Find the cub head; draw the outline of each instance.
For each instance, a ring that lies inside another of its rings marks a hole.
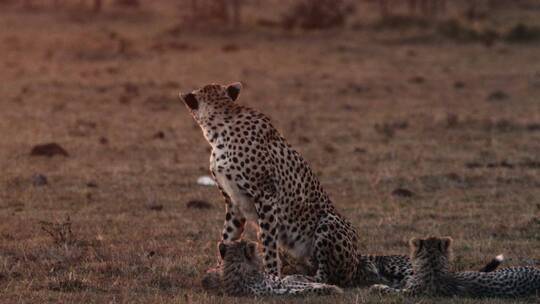
[[[257,251],[257,247],[256,243],[250,241],[240,240],[242,241],[226,242],[220,242],[218,246],[219,252],[222,260],[226,263],[239,263],[253,266],[258,268],[262,265]]]
[[[422,259],[434,257],[438,257],[445,258],[447,261],[451,255],[451,245],[453,241],[450,237],[429,237],[427,238],[415,238],[411,239],[410,243],[411,249],[411,255],[412,259]]]
[[[237,100],[238,97],[242,88],[241,83],[237,82],[228,85],[210,84],[188,93],[180,93],[179,96],[186,106],[194,118],[199,123],[209,118],[213,115],[219,112]]]

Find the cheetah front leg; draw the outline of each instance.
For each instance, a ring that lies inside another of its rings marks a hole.
[[[278,198],[268,195],[264,195],[264,198],[260,199],[256,204],[256,206],[258,217],[258,222],[260,229],[259,237],[263,247],[264,265],[267,273],[280,277],[281,264],[278,253],[277,241],[278,233],[278,218],[276,210]]]
[[[246,221],[244,216],[237,206],[233,204],[229,196],[222,188],[218,186],[219,189],[223,196],[225,200],[226,208],[226,214],[222,234],[222,240],[226,242],[231,242],[240,239],[242,235]]]
[[[229,202],[226,206],[226,215],[223,227],[222,236],[222,240],[226,242],[230,242],[235,241],[240,239],[243,233],[246,220],[239,209],[234,205]]]

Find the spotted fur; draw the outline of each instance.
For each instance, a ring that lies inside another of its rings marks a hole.
[[[410,258],[405,255],[362,255],[361,258],[365,264],[374,264],[378,272],[380,281],[376,283],[382,283],[394,287],[403,287],[407,281],[413,274],[413,267]],[[499,255],[493,259],[479,270],[481,272],[491,272],[496,270],[503,260],[503,256]]]
[[[280,260],[278,254],[279,247],[297,258],[310,261],[317,269],[314,278],[317,282],[323,282],[345,286],[357,285],[378,280],[377,270],[373,264],[364,264],[359,254],[357,245],[358,239],[356,230],[336,209],[309,165],[297,151],[293,149],[273,126],[269,118],[257,111],[239,104],[235,102],[242,86],[238,82],[227,86],[211,84],[187,94],[180,95],[193,117],[202,129],[204,136],[211,146],[210,169],[225,199],[226,210],[222,236],[223,243],[239,240],[243,232],[246,221],[255,221],[260,229],[259,238],[263,245],[263,262],[267,273],[280,276]]]
[[[424,239],[411,239],[411,256],[414,274],[407,280],[404,289],[394,288],[384,285],[375,285],[371,287],[373,291],[385,293],[396,293],[414,296],[421,295],[444,296],[487,297],[514,297],[534,295],[540,296],[540,269],[529,267],[511,267],[492,272],[478,272],[474,271],[456,272],[450,271],[451,245],[452,241],[449,237],[443,238],[432,237]]]
[[[342,291],[339,287],[322,283],[310,282],[307,278],[300,276],[289,276],[281,278],[264,272],[263,265],[257,252],[256,243],[243,241],[226,242],[228,243],[220,242],[219,247],[220,255],[223,260],[222,268],[212,278],[219,285],[224,293],[231,296],[295,296],[340,294]]]

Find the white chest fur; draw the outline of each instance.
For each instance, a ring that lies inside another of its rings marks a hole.
[[[234,179],[236,175],[228,170],[228,161],[219,157],[221,155],[212,153],[210,160],[210,169],[213,173],[217,182],[223,190],[230,198],[234,208],[236,208],[248,221],[257,221],[258,217],[253,200],[248,196],[241,192]],[[230,179],[226,177],[227,175],[231,178]]]

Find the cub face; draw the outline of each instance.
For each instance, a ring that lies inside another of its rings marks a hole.
[[[242,241],[226,242],[219,242],[218,248],[220,255],[223,261],[231,263],[237,263],[246,264],[258,268],[260,268],[262,264],[259,257],[257,250],[257,244],[249,241],[241,240]]]
[[[412,254],[413,259],[420,258],[424,258],[434,256],[439,256],[444,257],[448,259],[451,253],[450,251],[452,240],[450,237],[429,237],[427,238],[413,238],[410,243]]]

